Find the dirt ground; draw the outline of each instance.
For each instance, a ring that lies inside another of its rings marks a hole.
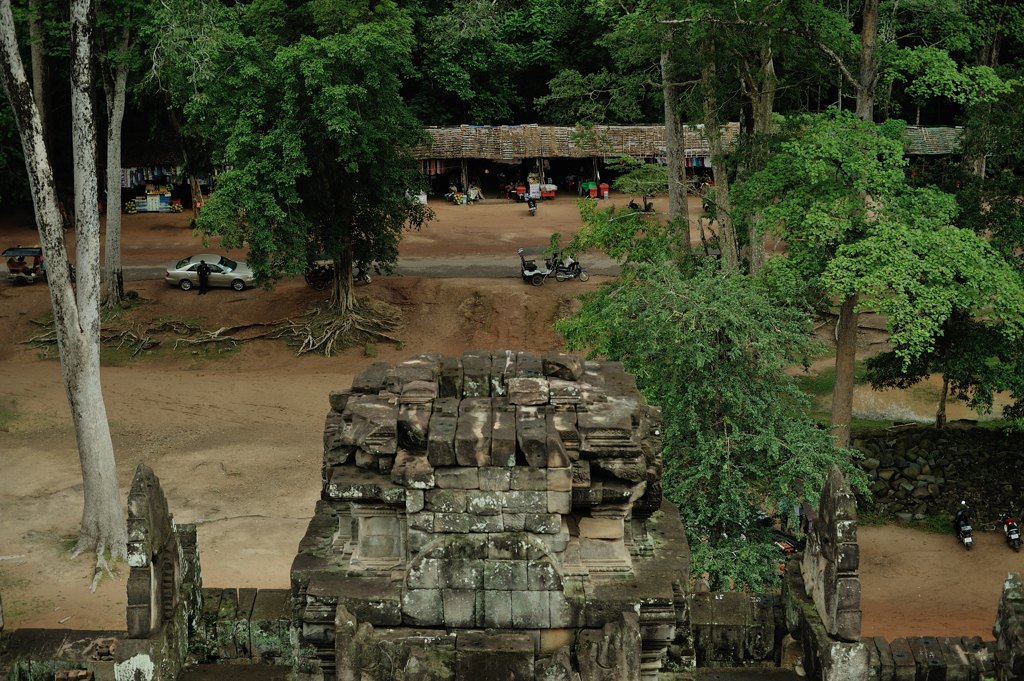
[[[157,351],[128,362],[113,357],[103,371],[104,392],[124,499],[137,463],[143,461],[158,473],[177,522],[198,522],[204,584],[208,586],[287,588],[288,570],[320,490],[321,434],[329,390],[348,386],[353,375],[378,359],[397,361],[426,350],[455,354],[474,348],[544,351],[561,347],[550,322],[571,308],[571,296],[599,284],[601,277],[534,288],[514,279],[427,279],[382,277],[358,291],[401,307],[403,349],[381,344],[378,358],[364,357],[361,347],[332,358],[295,356],[281,342],[257,341],[236,352]],[[86,556],[70,562],[66,546],[80,522],[82,491],[79,464],[58,362],[23,344],[35,328],[29,321],[50,309],[46,286],[14,288],[0,281],[0,548],[0,588],[8,627],[123,628],[126,568],[123,564],[90,596],[92,562]],[[967,554],[952,538],[900,527],[886,526],[860,528],[865,635],[976,635],[989,638],[1005,572],[1021,569],[1021,557],[1006,548],[995,534],[979,533],[977,549]],[[493,200],[469,207],[436,205],[439,221],[405,240],[403,255],[500,254],[527,241],[542,245],[554,229],[568,235],[576,226],[574,201],[562,198],[542,204],[536,218],[527,218],[525,206]],[[282,318],[321,296],[298,281],[285,282],[272,292],[215,290],[201,300],[154,281],[132,283],[146,301],[136,312],[142,318],[198,319],[211,326]],[[126,215],[125,262],[168,260],[204,250],[181,215]],[[25,221],[9,214],[0,220],[0,245],[35,243]]]

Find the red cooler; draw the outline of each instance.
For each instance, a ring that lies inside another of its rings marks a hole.
[[[600,188],[600,192],[602,199],[609,199],[609,186],[606,182],[599,185]]]
[[[596,187],[591,187],[589,190],[589,194],[590,198],[594,198],[596,199],[598,195],[598,188]]]

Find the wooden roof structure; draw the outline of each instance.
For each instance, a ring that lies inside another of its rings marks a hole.
[[[495,161],[516,162],[525,158],[586,158],[625,154],[636,158],[666,156],[664,125],[604,126],[596,128],[599,142],[592,148],[579,139],[579,132],[575,127],[530,124],[526,125],[430,127],[425,129],[434,142],[430,148],[421,147],[416,150],[416,157],[422,159],[451,159],[474,158]],[[906,128],[905,135],[908,140],[907,155],[945,155],[956,152],[961,129],[948,127],[913,127]],[[710,156],[710,149],[701,124],[693,127],[685,126],[686,156]],[[724,126],[725,148],[731,151],[739,131],[739,123],[729,123]]]
[[[602,126],[595,129],[597,136],[594,148],[580,140],[579,130],[573,127],[530,124],[531,125],[430,127],[425,130],[433,140],[432,148],[421,147],[415,152],[419,159],[445,159],[477,158],[495,161],[513,161],[525,158],[585,158],[625,154],[636,157],[657,157],[666,155],[664,125]],[[708,143],[703,134],[703,125],[685,129],[687,156],[710,156]],[[724,128],[726,148],[731,148],[739,131],[739,123],[729,123]]]

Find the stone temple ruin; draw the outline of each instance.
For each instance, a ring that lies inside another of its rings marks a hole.
[[[690,588],[688,543],[676,508],[661,497],[661,412],[641,399],[632,377],[615,362],[588,362],[566,355],[501,352],[468,352],[460,359],[425,353],[393,366],[380,361],[355,377],[351,389],[332,392],[325,426],[321,497],[291,568],[291,590],[203,587],[195,525],[175,525],[156,475],[140,463],[128,497],[129,567],[125,631],[19,630],[5,633],[0,600],[0,681],[193,681],[200,679],[335,681],[655,681],[806,678],[827,681],[965,681],[1024,678],[1024,586],[1018,573],[1008,574],[991,639],[923,636],[893,639],[862,637],[856,501],[837,468],[827,478],[803,555],[788,560],[781,594],[712,593]]]
[[[374,678],[399,655],[405,667],[447,667],[459,678],[655,679],[687,613],[688,552],[676,509],[661,499],[660,411],[642,402],[632,377],[617,363],[588,362],[560,353],[469,352],[460,359],[425,353],[393,367],[380,361],[355,378],[351,390],[333,392],[324,435],[323,495],[292,569],[294,605],[302,643],[314,649],[321,668],[339,679]]]

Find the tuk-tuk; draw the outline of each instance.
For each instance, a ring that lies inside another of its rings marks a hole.
[[[17,286],[32,284],[36,281],[46,281],[46,273],[42,255],[42,249],[38,247],[23,247],[19,246],[3,251],[2,256],[6,263],[8,273],[7,280]]]
[[[521,259],[521,275],[523,280],[531,283],[536,286],[541,286],[546,278],[554,273],[554,262],[550,259],[545,259],[539,267],[536,258],[543,256],[546,249],[542,247],[535,248],[519,248],[517,252]],[[535,259],[526,259],[530,257]]]
[[[47,282],[46,266],[43,260],[42,250],[39,246],[27,247],[18,246],[6,250],[0,255],[5,261],[8,273],[7,280],[17,286],[29,285],[38,281]],[[76,280],[74,264],[69,263],[70,278],[73,284]]]

